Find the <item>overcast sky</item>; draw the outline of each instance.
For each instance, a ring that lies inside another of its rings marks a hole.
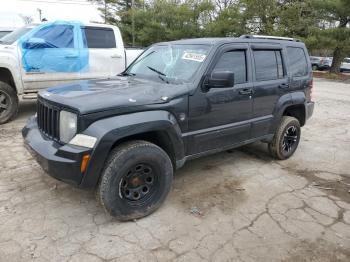
[[[0,0],[0,27],[10,27],[21,26],[23,22],[18,16],[17,14],[21,14],[30,16],[34,19],[34,23],[39,21],[38,8],[42,10],[42,18],[46,18],[50,21],[59,19],[64,20],[78,20],[84,22],[98,21],[103,23],[96,5],[84,0]]]

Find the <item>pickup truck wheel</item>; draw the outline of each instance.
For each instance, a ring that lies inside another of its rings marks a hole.
[[[97,196],[105,210],[113,216],[122,221],[126,221],[143,217],[148,215],[155,211],[164,201],[170,190],[173,177],[173,170],[172,163],[168,155],[159,147],[151,143],[144,141],[133,141],[120,145],[112,151],[103,172],[97,192]]]
[[[275,134],[271,143],[269,143],[269,149],[270,153],[273,157],[277,159],[282,160],[286,159],[293,155],[297,148],[300,140],[301,131],[299,122],[296,118],[288,116],[284,116]]]
[[[18,97],[15,91],[11,86],[4,82],[0,81],[0,124],[3,124],[9,121],[16,116],[16,115],[18,111]]]

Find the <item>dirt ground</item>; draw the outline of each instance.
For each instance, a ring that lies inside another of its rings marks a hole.
[[[55,180],[44,173],[23,147],[23,142],[20,132],[28,116],[34,113],[35,102],[22,103],[19,116],[15,121],[0,127],[0,261],[204,261],[350,261],[350,84],[315,79],[314,96],[316,103],[314,116],[302,130],[302,139],[298,150],[290,160],[276,161],[269,157],[265,144],[257,143],[227,152],[189,162],[185,167],[177,172],[171,193],[162,207],[150,216],[133,222],[121,223],[106,215],[95,199],[93,192],[80,190]]]

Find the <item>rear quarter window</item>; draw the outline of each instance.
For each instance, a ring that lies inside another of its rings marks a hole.
[[[305,52],[303,48],[295,47],[287,47],[287,51],[289,70],[291,75],[294,76],[304,76],[308,74],[308,65],[306,56]]]
[[[113,29],[109,28],[97,27],[84,27],[82,28],[83,36],[85,33],[84,45],[85,47],[90,48],[116,48],[116,44],[115,35]]]

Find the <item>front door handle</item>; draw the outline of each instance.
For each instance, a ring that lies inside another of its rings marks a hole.
[[[285,83],[282,84],[281,85],[280,83],[279,88],[284,89],[289,88],[289,84]]]
[[[64,57],[68,58],[78,58],[78,55],[76,54],[69,54]]]
[[[112,55],[111,54],[111,58],[122,58],[122,55],[116,54]]]
[[[243,89],[239,91],[239,94],[244,95],[252,95],[253,91],[254,90],[250,89],[246,88],[248,89]]]

